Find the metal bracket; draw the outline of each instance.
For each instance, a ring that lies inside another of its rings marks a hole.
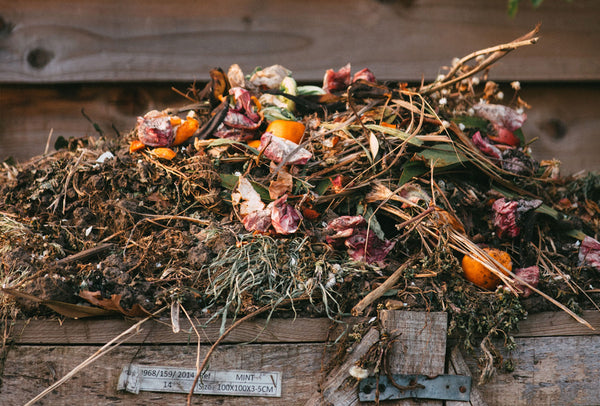
[[[377,382],[377,377],[371,376],[360,381],[359,386],[359,400],[363,402],[372,401],[376,401],[377,388],[379,392],[378,400],[386,400],[414,398],[462,401],[469,401],[470,397],[471,383],[471,377],[459,375],[440,375],[433,377],[429,377],[425,375],[394,374],[393,377],[395,385],[391,383],[387,376],[380,376]]]

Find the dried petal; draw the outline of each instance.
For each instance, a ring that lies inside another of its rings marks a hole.
[[[593,238],[592,237],[586,236],[582,242],[578,253],[579,261],[580,266],[585,265],[591,266],[600,271],[600,242]]]
[[[256,71],[250,78],[249,82],[253,87],[258,88],[274,89],[279,87],[283,79],[291,74],[291,71],[280,65],[273,65],[266,68]]]
[[[472,141],[477,148],[486,155],[490,156],[497,159],[501,159],[501,151],[496,147],[484,139],[478,130],[472,137]]]
[[[351,83],[351,66],[349,62],[348,64],[336,71],[329,69],[325,72],[323,83],[323,89],[328,92],[331,93],[331,92],[345,90]]]
[[[494,211],[494,217],[493,222],[499,237],[504,238],[504,237],[513,238],[518,236],[521,230],[518,224],[521,217],[526,213],[538,207],[542,204],[542,200],[518,200],[512,201],[502,198],[496,200],[492,206],[492,210]]]
[[[349,255],[355,260],[370,263],[383,261],[387,255],[394,247],[395,243],[387,240],[382,240],[373,232],[367,229],[367,223],[363,216],[341,216],[331,221],[328,225],[326,229],[336,231],[334,235],[326,237],[327,242],[335,246],[340,246],[342,242],[347,247]]]
[[[539,282],[539,276],[540,272],[538,266],[533,266],[529,267],[516,269],[514,272],[517,277],[535,288],[536,288]],[[521,291],[520,296],[525,298],[531,295],[533,292],[530,288],[519,282],[519,280],[515,280],[515,287]]]
[[[296,232],[302,219],[301,214],[292,206],[286,203],[287,199],[287,195],[283,195],[282,197],[272,202],[268,206],[271,210],[271,219],[273,227],[277,233],[286,235]]]
[[[525,113],[519,113],[511,108],[503,105],[491,104],[481,102],[473,106],[473,109],[476,115],[485,119],[486,119],[496,126],[502,127],[512,132],[519,128],[521,128],[527,117]]]
[[[352,82],[356,82],[358,80],[364,80],[368,82],[375,83],[376,79],[374,75],[368,68],[365,68],[355,73],[353,77]]]
[[[493,141],[493,142],[511,146],[518,147],[521,142],[519,138],[515,136],[513,132],[503,127],[495,125],[494,127],[496,134],[492,135],[493,134],[488,134],[488,138]]]
[[[137,117],[137,134],[140,141],[145,145],[155,147],[166,147],[171,145],[175,137],[175,133],[169,117],[166,113],[153,110],[148,112],[142,117]]]
[[[272,224],[271,214],[271,208],[266,209],[258,210],[251,213],[242,219],[242,222],[247,231],[256,231],[264,233],[267,233],[270,228]]]
[[[276,199],[287,193],[292,191],[293,183],[293,179],[292,175],[288,172],[284,170],[280,170],[277,176],[277,180],[271,181],[269,188],[269,192],[271,199]]]
[[[301,165],[306,164],[312,155],[309,151],[303,148],[298,148],[298,144],[283,138],[273,136],[273,134],[269,132],[265,132],[261,138],[261,143],[259,149],[265,157],[279,164],[285,160],[288,165]]]
[[[240,215],[245,216],[256,211],[262,210],[266,207],[262,201],[260,196],[249,181],[244,177],[240,176],[239,178],[236,192],[232,193],[232,202],[235,204],[240,206]]]

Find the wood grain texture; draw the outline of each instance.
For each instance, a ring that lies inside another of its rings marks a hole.
[[[443,312],[384,311],[380,313],[381,324],[390,338],[394,338],[390,348],[391,352],[388,357],[391,374],[419,374],[434,376],[445,373],[445,364],[447,329],[447,314]],[[413,400],[396,400],[386,403],[397,406],[411,406],[418,403]],[[422,406],[441,406],[443,401],[419,399],[418,404]]]
[[[320,386],[313,389],[313,393],[306,403],[306,406],[323,406],[332,404],[335,405],[354,406],[360,403],[357,390],[358,386],[358,382],[349,375],[348,371],[353,366],[362,358],[366,355],[370,348],[376,344],[380,338],[379,330],[372,328],[362,337],[361,341],[354,344],[347,353],[343,363],[332,370],[325,378]]]
[[[471,372],[460,350],[458,345],[454,345],[449,352],[448,369],[447,373],[457,375],[472,376]],[[473,383],[471,389],[469,402],[455,401],[446,401],[446,406],[488,406],[478,388]]]
[[[133,325],[134,321],[122,319],[84,319],[76,320],[68,319],[63,321],[38,319],[40,320],[18,321],[13,329],[15,342],[19,345],[89,345],[106,343]],[[225,343],[300,343],[325,342],[330,338],[334,339],[347,328],[352,328],[353,319],[348,319],[349,325],[335,324],[327,318],[311,318],[279,319],[273,318],[268,323],[264,320],[254,320],[243,323],[229,334],[224,340]],[[177,334],[173,333],[170,320],[149,321],[142,325],[140,333],[128,340],[127,344],[185,344],[197,342],[197,338],[188,321],[181,319],[180,324],[181,331]],[[215,342],[220,336],[220,320],[209,324],[205,328],[206,319],[195,325],[201,335],[201,343],[208,344]],[[232,322],[228,322],[226,326],[230,326]]]
[[[499,373],[488,383],[477,388],[489,406],[515,406],[534,405],[538,406],[569,405],[597,405],[600,397],[600,336],[552,337],[516,338],[516,349],[510,354],[504,353],[505,359],[510,356],[516,365],[514,371],[509,373]],[[478,377],[479,373],[475,360],[469,356],[467,361],[474,377]]]
[[[368,66],[380,79],[418,80],[422,77],[435,78],[440,67],[449,64],[454,57],[460,57],[476,50],[507,42],[531,30],[538,22],[542,23],[542,39],[538,45],[519,50],[501,62],[493,72],[493,79],[546,80],[600,80],[600,55],[597,51],[600,35],[598,20],[600,2],[589,0],[545,2],[541,8],[533,9],[529,2],[523,2],[516,17],[509,17],[505,1],[456,0],[441,2],[433,0],[397,1],[358,0],[296,1],[291,0],[245,1],[241,0],[207,1],[180,0],[173,2],[158,0],[91,0],[76,3],[66,0],[34,0],[16,2],[0,0],[2,27],[0,31],[0,82],[36,83],[86,81],[138,81],[207,79],[209,68],[239,63],[247,73],[255,67],[279,63],[287,66],[298,80],[321,80],[326,69],[339,67],[350,61],[357,70]]]
[[[77,405],[185,405],[187,394],[141,392],[137,395],[116,390],[119,375],[123,367],[131,363],[160,366],[174,366],[194,369],[196,360],[196,344],[185,346],[155,346],[119,347],[98,360],[41,400],[38,405],[66,406]],[[282,398],[214,396],[194,396],[193,405],[279,405],[283,406],[304,405],[308,397],[317,386],[320,377],[321,361],[328,356],[325,344],[291,344],[285,345],[259,344],[251,345],[220,346],[212,356],[210,368],[218,370],[282,371]],[[20,346],[10,350],[5,366],[0,401],[3,406],[22,405],[63,376],[98,349],[93,346]],[[201,356],[206,353],[207,347],[202,347]]]

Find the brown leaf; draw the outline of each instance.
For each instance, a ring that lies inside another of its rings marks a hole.
[[[45,300],[26,293],[21,292],[8,288],[0,288],[2,292],[9,294],[18,298],[29,300],[39,303],[48,307],[61,315],[75,319],[88,317],[105,316],[113,314],[115,312],[104,309],[82,305],[73,304],[54,300]]]
[[[136,304],[129,310],[124,309],[120,304],[120,302],[122,295],[118,294],[112,294],[110,299],[104,299],[99,291],[93,292],[86,290],[79,292],[79,296],[88,301],[92,304],[100,307],[106,310],[117,312],[129,317],[139,317],[148,316],[149,312],[142,308],[140,305]]]

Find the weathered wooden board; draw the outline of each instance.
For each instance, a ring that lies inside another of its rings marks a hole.
[[[115,134],[113,126],[123,135],[135,127],[136,117],[150,110],[184,105],[188,102],[171,89],[172,85],[183,92],[192,83],[155,83],[116,85],[73,85],[5,86],[0,93],[0,161],[12,156],[20,162],[43,153],[51,128],[53,133],[50,145],[50,152],[57,137],[81,137],[87,134],[97,134],[92,125],[81,113],[82,109],[107,134]],[[524,126],[524,132],[527,139],[539,138],[532,146],[533,155],[538,160],[555,158],[561,161],[563,173],[568,174],[583,170],[600,171],[600,138],[597,133],[600,126],[600,84],[564,84],[560,85],[523,83],[521,95],[533,107],[528,112],[529,117]],[[513,97],[510,87],[506,84],[505,97]]]
[[[600,335],[588,336],[516,338],[517,347],[510,356],[515,363],[514,372],[497,374],[488,384],[477,387],[488,405],[507,406],[536,405],[597,405],[600,397]],[[474,376],[479,376],[479,372],[472,358],[466,358]]]
[[[473,51],[509,41],[531,30],[538,22],[542,22],[542,39],[538,45],[520,50],[493,70],[495,79],[546,80],[600,80],[600,54],[596,51],[600,38],[600,2],[588,0],[544,2],[541,8],[533,10],[529,1],[524,1],[516,18],[509,17],[505,1],[455,0],[442,2],[433,0],[359,1],[332,0],[204,1],[182,0],[171,2],[160,0],[91,0],[77,3],[67,0],[36,0],[20,1],[0,0],[0,82],[141,81],[206,79],[209,68],[239,63],[245,71],[279,62],[291,69],[298,80],[313,80],[322,78],[324,70],[350,62],[358,69],[369,66],[378,78],[412,80],[437,77],[439,67]]]
[[[86,319],[76,320],[68,319],[63,321],[44,319],[26,321],[18,321],[12,330],[12,336],[19,345],[57,345],[104,344],[132,326],[134,321],[122,319]],[[264,320],[256,320],[248,321],[238,326],[224,339],[223,343],[304,343],[325,342],[348,329],[352,329],[352,321],[361,319],[348,319],[348,324],[336,324],[326,318],[307,318],[285,319],[272,318],[268,323]],[[143,324],[139,333],[128,340],[126,344],[185,344],[197,342],[197,336],[187,320],[180,320],[180,333],[173,334],[170,320],[150,321]],[[206,320],[201,320],[195,325],[201,336],[201,342],[205,344],[216,342],[220,335],[220,320],[209,324],[205,328]],[[232,322],[227,322],[226,328],[230,326]]]
[[[392,342],[391,352],[388,358],[391,374],[420,374],[434,376],[445,373],[447,314],[443,312],[412,312],[382,311],[380,316],[382,324]],[[416,404],[411,400],[398,400],[389,402],[389,405],[400,406],[408,406]],[[443,401],[431,400],[423,400],[417,404],[425,406],[441,406]]]
[[[561,171],[565,174],[571,174],[582,170],[595,171],[600,171],[600,103],[600,84],[553,84],[525,84],[520,95],[525,100],[533,107],[527,111],[528,118],[523,127],[524,134],[528,140],[537,139],[531,146],[533,157],[539,160],[556,158],[562,162]]]
[[[117,384],[122,368],[132,363],[145,365],[172,366],[195,369],[197,350],[195,343],[185,346],[129,346],[119,347],[98,360],[41,400],[37,405],[67,406],[76,405],[185,405],[186,394],[143,392],[136,394],[117,391]],[[211,359],[210,368],[217,370],[282,371],[282,398],[260,398],[213,396],[194,396],[194,405],[280,405],[284,406],[303,405],[318,385],[322,363],[327,354],[327,347],[322,344],[278,344],[226,345],[218,347]],[[0,403],[4,406],[22,405],[36,396],[96,351],[99,347],[89,346],[19,346],[10,350],[6,361],[0,397]],[[203,358],[207,350],[207,346],[203,346],[200,353]]]

